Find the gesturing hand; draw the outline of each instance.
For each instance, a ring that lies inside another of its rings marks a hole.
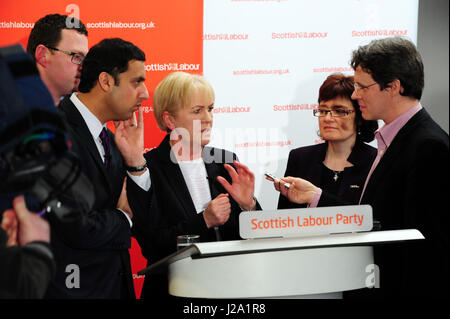
[[[236,170],[229,164],[224,164],[225,168],[229,174],[232,180],[232,185],[224,178],[218,175],[217,179],[225,189],[233,198],[239,205],[242,208],[246,210],[252,210],[256,204],[254,198],[254,189],[255,179],[254,175],[247,166],[236,161],[234,163]]]

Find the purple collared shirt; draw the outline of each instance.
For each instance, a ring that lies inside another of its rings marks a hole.
[[[377,141],[378,147],[378,152],[376,157],[369,172],[364,185],[359,202],[360,203],[362,198],[368,182],[372,174],[375,169],[389,146],[402,127],[418,112],[423,108],[419,102],[418,104],[408,110],[402,114],[390,123],[385,125],[376,131],[375,132],[375,137]],[[308,207],[316,207],[320,199],[322,193],[321,189],[315,196],[312,202]]]
[[[369,180],[373,172],[377,166],[385,152],[392,142],[400,130],[416,113],[422,109],[420,102],[417,105],[411,108],[402,114],[390,123],[385,125],[379,129],[375,133],[375,137],[377,141],[378,147],[378,152],[376,157],[369,172],[364,185],[359,202],[360,203]]]

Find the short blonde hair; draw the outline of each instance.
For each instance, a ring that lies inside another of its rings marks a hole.
[[[190,104],[195,93],[200,92],[213,100],[215,99],[214,91],[211,85],[203,76],[184,72],[174,72],[165,77],[157,86],[153,94],[153,103],[154,115],[160,130],[170,132],[163,119],[163,112],[166,111],[175,116],[182,107],[185,107]]]

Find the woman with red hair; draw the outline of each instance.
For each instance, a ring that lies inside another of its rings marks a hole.
[[[285,176],[300,177],[352,204],[358,204],[365,180],[377,153],[376,149],[366,144],[374,139],[374,133],[378,126],[377,121],[367,121],[363,119],[357,102],[351,99],[354,88],[354,81],[353,76],[346,76],[342,74],[333,74],[327,77],[319,90],[318,108],[313,111],[313,115],[318,117],[319,127],[319,135],[325,142],[320,144],[297,148],[292,150],[289,155]],[[278,205],[278,209],[306,207],[306,204],[298,204],[291,202],[284,196],[280,194]]]

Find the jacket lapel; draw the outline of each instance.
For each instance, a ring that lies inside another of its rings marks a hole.
[[[171,159],[171,148],[169,142],[169,134],[163,140],[160,145],[157,149],[157,156],[161,163],[164,169],[164,173],[167,178],[167,182],[170,186],[176,196],[181,203],[186,215],[188,216],[196,213],[196,210],[183,176],[180,168],[178,162],[174,163]]]
[[[405,144],[404,140],[410,135],[410,131],[414,129],[414,126],[418,123],[422,122],[428,117],[429,117],[424,108],[417,113],[402,127],[393,140],[391,144],[388,148],[370,177],[362,198],[360,203],[372,202],[372,196],[377,194],[373,193],[374,187],[379,184],[378,180],[383,176],[392,164],[396,158],[400,156],[399,152],[401,152],[402,148],[401,146]]]
[[[311,162],[314,163],[306,173],[307,177],[306,179],[315,185],[319,185],[321,183],[322,175],[322,168],[323,162],[325,159],[327,149],[328,145],[328,142],[323,143],[319,144],[320,149],[318,152],[314,152],[313,155],[316,158],[313,158]]]
[[[226,193],[226,191],[221,184],[217,181],[217,177],[221,176],[227,180],[231,185],[231,178],[228,173],[225,169],[223,165],[228,164],[235,168],[233,161],[238,160],[233,153],[227,153],[223,150],[211,147],[205,146],[202,152],[202,157],[204,161],[207,174],[210,191],[212,199],[213,199],[222,193]]]
[[[70,100],[68,95],[61,103],[59,108],[64,114],[65,119],[70,125],[72,129],[71,132],[85,149],[87,149],[89,155],[95,163],[99,171],[101,171],[107,185],[111,191],[111,185],[108,172],[100,155],[98,149],[90,132],[84,120],[79,112],[76,108],[74,104]],[[113,165],[114,157],[111,164]],[[109,134],[109,135],[111,139],[111,134]]]
[[[206,173],[207,171],[208,182],[212,199],[216,198],[221,192],[225,192],[220,190],[222,187],[217,180],[218,172],[217,165],[213,163],[205,163]]]

